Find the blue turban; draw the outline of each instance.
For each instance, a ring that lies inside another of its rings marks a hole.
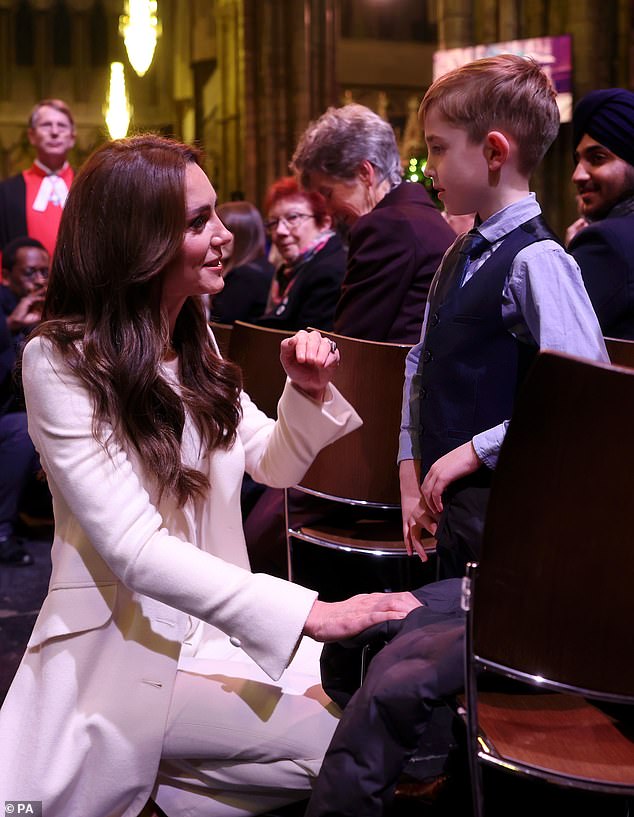
[[[574,151],[585,133],[611,151],[617,156],[634,166],[634,92],[619,87],[592,91],[583,97],[575,108],[573,115],[573,147]]]

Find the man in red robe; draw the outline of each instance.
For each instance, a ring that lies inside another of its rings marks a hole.
[[[63,101],[55,99],[45,99],[34,105],[29,121],[28,137],[36,152],[36,159],[30,168],[0,183],[0,250],[14,238],[27,235],[40,241],[52,257],[63,208],[74,174],[67,160],[67,155],[75,143],[75,125],[70,109]]]

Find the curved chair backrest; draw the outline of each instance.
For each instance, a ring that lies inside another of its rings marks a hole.
[[[233,326],[230,324],[219,323],[211,321],[209,324],[218,345],[221,354],[224,358],[228,358],[230,341]]]
[[[341,363],[332,381],[355,408],[364,421],[363,426],[322,450],[297,488],[340,501],[384,507],[400,507],[400,497],[397,458],[405,358],[411,346],[362,340],[342,336],[329,332],[321,333],[336,341],[341,355]]]
[[[604,337],[605,343],[612,364],[634,369],[634,340],[629,340],[617,338]]]
[[[558,687],[585,691],[589,697],[634,696],[634,632],[631,625],[634,614],[633,488],[634,438],[634,371],[551,353],[540,354],[520,393],[496,469],[487,514],[481,558],[473,596],[474,654],[481,660],[520,674],[539,676]]]
[[[228,357],[242,368],[244,389],[258,407],[270,417],[277,417],[277,405],[286,381],[286,375],[280,361],[280,344],[283,339],[292,336],[295,332],[262,327],[240,321],[236,321],[231,332]]]

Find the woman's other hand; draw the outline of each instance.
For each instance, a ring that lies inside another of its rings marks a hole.
[[[327,386],[331,379],[335,370],[339,364],[340,358],[335,342],[321,336],[319,332],[301,330],[293,336],[282,341],[280,358],[283,367],[294,386],[311,398],[323,402]]]
[[[309,614],[304,627],[304,634],[320,642],[343,640],[361,632],[369,627],[387,620],[399,620],[405,618],[410,611],[422,605],[409,591],[393,593],[377,593],[357,595],[340,602],[329,603],[316,600]]]

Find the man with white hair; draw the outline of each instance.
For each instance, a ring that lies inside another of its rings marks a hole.
[[[32,110],[29,120],[28,137],[36,152],[36,158],[30,168],[0,183],[0,251],[14,238],[27,235],[40,241],[52,258],[62,212],[74,174],[67,160],[67,156],[75,143],[75,125],[70,109],[61,99],[46,99],[37,103]]]

